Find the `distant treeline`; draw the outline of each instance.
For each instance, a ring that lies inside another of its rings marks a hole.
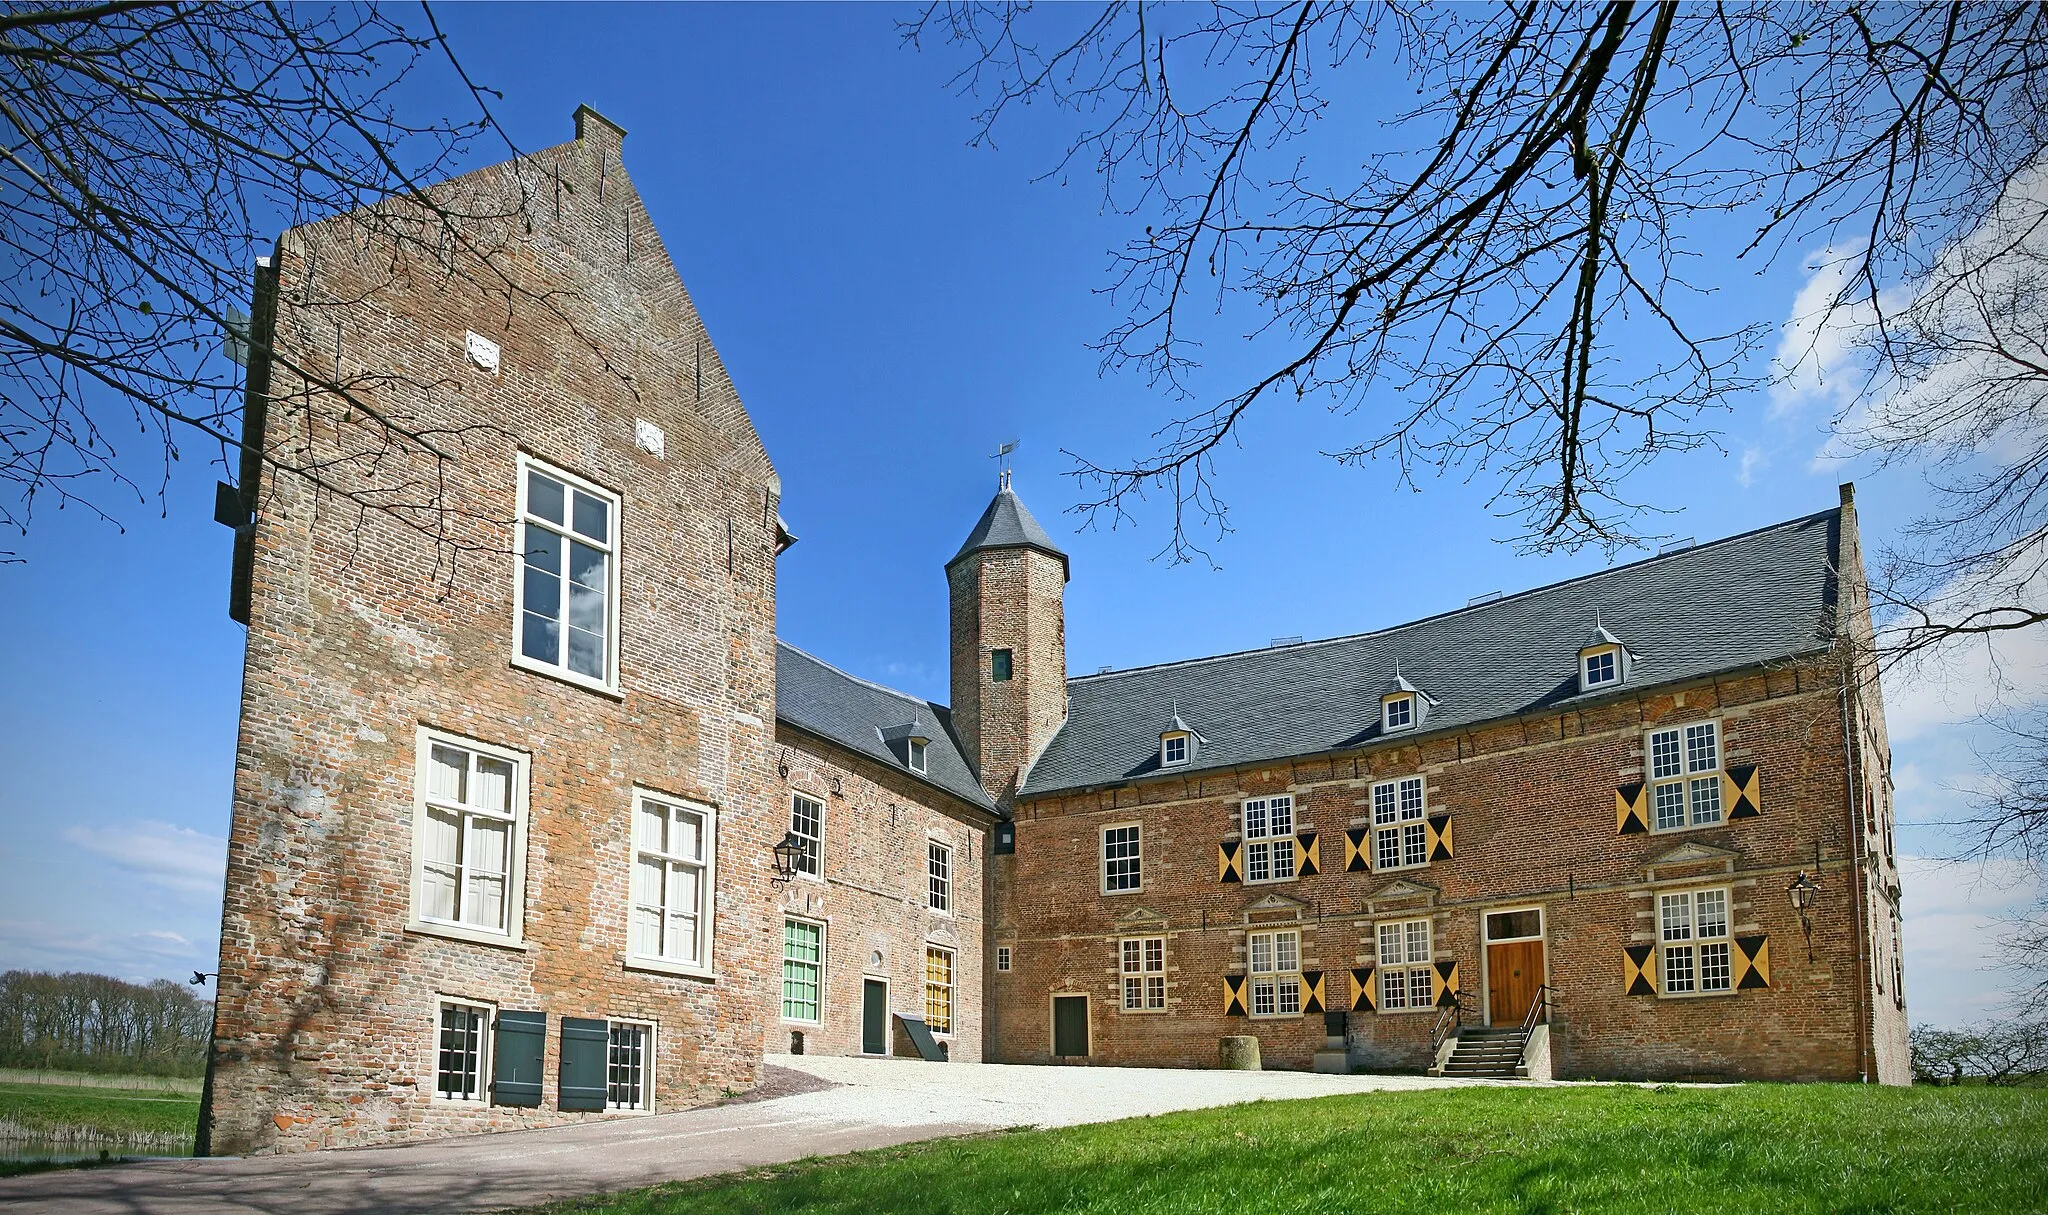
[[[212,1003],[198,998],[190,987],[165,978],[143,986],[94,973],[52,973],[15,970],[0,973],[0,1066],[134,1074],[195,1076],[201,1074],[211,1026]]]

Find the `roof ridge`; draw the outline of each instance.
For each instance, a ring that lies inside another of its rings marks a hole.
[[[1694,545],[1504,595],[1499,598],[1431,614],[1381,628],[1278,646],[1270,645],[1068,677],[1067,683],[1113,679],[1134,674],[1219,661],[1280,650],[1300,650],[1378,637],[1469,612],[1479,612],[1586,581],[1746,539],[1840,513],[1839,506],[1769,524]]]
[[[949,706],[939,704],[850,673],[830,662],[785,640],[778,635],[776,639],[777,645],[817,664],[850,681],[922,707],[950,712]]]

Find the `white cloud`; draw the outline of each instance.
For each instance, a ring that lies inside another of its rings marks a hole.
[[[2000,966],[1998,951],[2003,922],[2031,908],[2042,895],[2038,874],[2016,861],[1966,865],[1908,856],[1901,858],[1907,1010],[1913,1022],[1949,1026],[1979,1022],[1996,1016],[2020,984],[2014,974]]]
[[[216,899],[224,887],[226,839],[158,820],[133,820],[94,827],[75,825],[63,830],[62,838],[73,845],[112,862],[137,877],[177,894]]]
[[[1769,461],[1766,455],[1759,447],[1752,445],[1746,447],[1741,456],[1737,476],[1738,483],[1746,489],[1752,486],[1755,472],[1760,468],[1768,465]]]

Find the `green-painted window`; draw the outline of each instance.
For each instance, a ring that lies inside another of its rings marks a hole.
[[[1012,680],[1013,651],[1007,649],[993,650],[991,655],[992,681],[1003,682]]]
[[[782,1013],[784,1019],[808,1022],[819,1022],[822,961],[822,925],[793,919],[785,921],[785,936]]]

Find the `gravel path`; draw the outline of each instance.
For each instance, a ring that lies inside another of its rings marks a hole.
[[[34,1210],[40,1215],[363,1215],[373,1212],[475,1213],[953,1135],[1020,1126],[1062,1126],[1243,1102],[1485,1083],[1417,1077],[1382,1077],[1119,1068],[928,1064],[914,1061],[772,1056],[764,1085],[746,1098],[690,1111],[408,1145],[236,1159],[164,1160],[0,1179],[0,1210]]]

